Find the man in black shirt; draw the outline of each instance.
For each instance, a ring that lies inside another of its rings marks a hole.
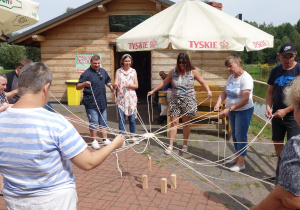
[[[13,71],[6,73],[7,81],[7,85],[5,90],[9,103],[12,104],[16,103],[19,99],[20,97],[17,86],[18,82],[18,78],[21,70],[24,66],[30,63],[32,63],[32,61],[28,59],[23,59],[19,61],[18,64],[17,68]]]
[[[293,110],[293,106],[286,106],[284,102],[283,89],[288,85],[300,74],[300,64],[295,61],[295,57],[297,56],[297,51],[292,43],[284,43],[281,47],[278,56],[281,63],[272,69],[268,81],[268,90],[266,96],[266,111],[265,116],[270,119],[273,115],[272,124],[272,139],[274,143],[275,151],[278,158],[280,154],[284,145],[283,144],[286,133],[287,135],[287,140],[294,136],[300,134],[300,128],[294,118]],[[269,179],[271,181],[275,181],[274,176]],[[273,110],[270,109],[273,108]]]

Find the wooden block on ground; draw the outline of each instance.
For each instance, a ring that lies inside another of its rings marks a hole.
[[[171,189],[176,189],[177,187],[177,183],[176,174],[172,174],[171,177]]]
[[[144,189],[148,189],[148,176],[146,175],[142,175],[142,188]]]
[[[152,161],[150,156],[148,156],[148,166],[150,172],[152,169]]]
[[[162,178],[161,181],[161,193],[166,194],[167,192],[167,179],[166,178]]]

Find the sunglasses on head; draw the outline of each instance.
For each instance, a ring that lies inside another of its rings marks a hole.
[[[186,64],[186,62],[184,61],[179,61],[178,64]]]

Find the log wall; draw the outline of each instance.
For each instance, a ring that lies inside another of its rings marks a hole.
[[[109,32],[109,15],[134,14],[138,15],[145,14],[149,14],[153,15],[157,13],[156,5],[153,1],[145,0],[114,0],[103,5],[107,8],[107,13],[100,12],[96,7],[81,15],[65,22],[40,34],[45,36],[46,41],[41,42],[41,55],[42,61],[49,66],[53,73],[54,77],[51,92],[57,99],[63,102],[67,102],[67,91],[65,81],[69,79],[79,79],[81,73],[77,73],[75,67],[75,53],[102,53],[102,66],[108,73],[113,81],[114,62],[115,64],[113,47],[108,43],[116,42],[116,38],[124,33],[113,33]],[[228,75],[224,64],[224,59],[230,54],[227,52],[195,52],[192,56],[192,63],[196,68],[201,69],[200,72],[206,81],[217,81],[217,84],[224,85]],[[175,67],[177,55],[181,51],[152,51],[152,87],[158,84],[161,80],[158,74],[159,71],[163,70],[167,72]],[[109,102],[114,100],[111,92],[107,90],[107,98]],[[162,10],[166,8],[166,5],[162,5]],[[52,97],[49,101],[55,101]]]

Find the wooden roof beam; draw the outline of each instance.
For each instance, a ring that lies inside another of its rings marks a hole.
[[[98,10],[102,13],[107,13],[107,10],[105,6],[101,4],[102,5],[98,5]]]
[[[32,35],[32,39],[33,41],[42,42],[46,41],[46,40],[45,36],[37,35]]]
[[[156,3],[156,9],[159,13],[161,10],[162,5],[160,3]]]

